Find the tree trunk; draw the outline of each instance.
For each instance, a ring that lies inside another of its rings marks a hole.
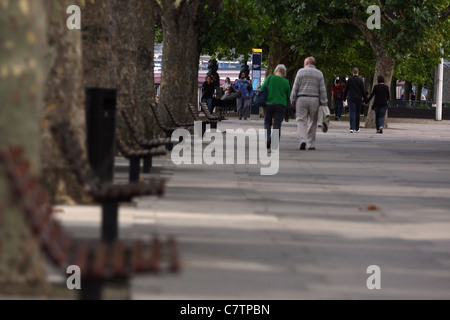
[[[434,101],[434,96],[435,98],[434,92],[435,94],[435,84],[434,77],[433,79],[430,83],[427,88],[428,90],[427,97],[427,101]]]
[[[397,78],[393,79],[392,79],[390,87],[390,100],[396,100],[397,98]]]
[[[137,70],[136,97],[137,101],[136,120],[139,132],[145,133],[147,138],[155,138],[158,134],[158,128],[155,119],[151,116],[150,103],[155,103],[154,66],[153,58],[154,54],[155,25],[157,20],[156,13],[157,7],[151,0],[138,0],[137,5],[137,21],[138,25],[137,32],[137,57],[136,66]]]
[[[48,31],[49,51],[46,58],[50,69],[44,89],[44,97],[45,109],[42,122],[42,144],[41,155],[43,166],[43,183],[49,193],[51,202],[69,204],[86,202],[88,198],[82,187],[77,183],[74,175],[68,168],[62,154],[54,143],[49,130],[49,125],[52,121],[69,120],[73,127],[83,147],[85,140],[85,130],[84,94],[82,74],[81,30],[68,30],[66,22],[69,17],[65,10],[71,5],[82,6],[79,0],[63,0],[59,1],[45,1],[48,18]]]
[[[409,101],[410,100],[410,96],[412,88],[412,83],[409,81],[405,81],[404,92],[404,99],[405,101]]]
[[[203,1],[199,0],[184,1],[166,0],[160,0],[159,2],[162,12],[163,47],[162,68],[162,74],[159,99],[160,105],[165,104],[170,106],[174,109],[179,120],[185,122],[191,118],[187,111],[187,103],[197,103],[198,81],[198,67],[201,48],[199,39],[202,26],[203,10]],[[165,111],[160,107],[161,115],[168,121],[168,117]]]
[[[369,96],[372,91],[373,86],[376,84],[376,79],[374,79],[374,75],[369,75],[365,77],[364,78],[364,87],[368,95]],[[365,105],[364,107],[363,105],[364,111],[364,116],[367,117],[371,108],[368,107],[370,106]]]
[[[25,152],[25,156],[31,163],[31,169],[34,174],[40,174],[40,160],[39,115],[42,108],[42,90],[45,78],[44,52],[46,48],[46,27],[45,12],[42,0],[4,1],[1,9],[0,20],[0,36],[2,47],[0,51],[0,100],[2,104],[0,111],[0,149],[4,149],[10,146],[22,146]],[[12,201],[12,192],[11,187],[4,175],[4,171],[0,164],[0,292],[7,294],[42,294],[46,292],[47,286],[45,271],[38,240],[33,236],[27,222]]]
[[[378,75],[383,75],[385,79],[385,84],[390,88],[395,65],[394,60],[388,55],[384,49],[384,47],[380,47],[376,46],[376,48],[380,48],[378,52],[376,52],[377,58],[374,76],[372,84],[372,90],[369,90],[370,93],[373,89],[373,85],[377,84],[377,79]],[[375,112],[371,109],[374,101],[373,97],[368,107],[368,111],[365,124],[365,128],[375,128]],[[388,126],[388,112],[386,113],[385,128],[389,127]]]
[[[332,108],[332,88],[334,84],[334,79],[325,79],[326,90],[327,92],[328,106],[330,110],[334,108],[334,105]]]
[[[120,114],[121,108],[131,108],[136,114],[137,102],[136,92],[137,70],[137,31],[138,27],[137,18],[137,0],[108,0],[109,41],[109,63],[110,87],[117,89],[117,111],[116,124],[120,131],[120,136],[129,144],[133,144],[133,140]]]
[[[284,64],[287,69],[287,74],[286,78],[290,81],[292,87],[296,75],[299,69],[303,67],[304,60],[307,56],[305,55],[301,56],[297,54],[292,52],[290,49],[291,44],[284,42],[278,34],[279,28],[274,27],[268,33],[268,38],[278,45],[269,48],[268,57],[268,65],[266,71],[266,77],[272,73],[278,64]]]
[[[108,63],[108,29],[107,0],[99,0],[95,1],[85,1],[86,5],[83,11],[82,18],[82,30],[83,68],[83,82],[85,87],[90,87],[109,88],[110,84],[109,80]]]
[[[365,77],[365,90],[370,94],[374,85],[375,83],[376,85],[376,79],[373,78],[376,76],[372,75],[367,75],[369,76]]]
[[[418,86],[417,84],[416,92],[415,101],[421,101],[421,97],[422,93],[423,84],[419,84]]]
[[[372,88],[377,82],[378,75],[383,75],[385,79],[385,85],[390,86],[394,71],[395,63],[391,56],[389,56],[385,47],[384,41],[379,33],[368,29],[366,23],[355,10],[352,20],[353,24],[360,29],[376,55],[376,63]],[[375,128],[375,113],[371,107],[373,104],[374,98],[368,106],[368,112],[365,124],[365,128]],[[385,127],[388,128],[388,114],[387,112],[386,117]]]

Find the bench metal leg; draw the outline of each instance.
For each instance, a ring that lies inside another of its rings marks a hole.
[[[144,158],[143,165],[143,172],[146,173],[150,173],[150,169],[152,168],[152,157],[150,156],[151,157]]]
[[[129,176],[129,181],[131,182],[135,182],[139,181],[140,162],[140,158],[132,158],[130,159]]]
[[[102,227],[101,234],[102,240],[112,243],[117,239],[118,235],[118,202],[106,202],[102,204]]]
[[[202,122],[202,137],[203,137],[206,131],[206,123],[204,122]]]
[[[211,129],[217,129],[217,122],[213,123],[210,124]]]
[[[82,278],[81,285],[81,290],[79,290],[79,300],[101,300],[102,296],[102,282],[98,280],[97,280]]]
[[[173,145],[172,143],[168,143],[166,144],[166,148],[168,151],[172,151],[173,149]],[[171,139],[172,132],[168,132],[167,130],[166,134],[166,138]]]

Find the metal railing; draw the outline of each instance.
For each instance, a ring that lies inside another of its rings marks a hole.
[[[399,107],[408,107],[416,109],[432,109],[436,107],[436,102],[432,101],[427,101],[423,100],[417,101],[394,100],[393,100],[389,101],[389,107],[394,107],[392,108]],[[443,102],[443,109],[450,109],[450,102]]]

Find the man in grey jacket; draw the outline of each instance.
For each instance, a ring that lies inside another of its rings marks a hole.
[[[301,68],[297,73],[290,98],[291,104],[296,106],[296,119],[298,127],[298,132],[300,140],[299,150],[304,150],[308,147],[308,150],[315,150],[315,144],[319,106],[322,105],[327,105],[328,101],[327,96],[324,77],[322,72],[315,67],[316,61],[314,57],[307,57],[304,62],[304,68]]]

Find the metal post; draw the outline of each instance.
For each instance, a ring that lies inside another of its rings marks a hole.
[[[170,142],[166,144],[166,148],[168,151],[172,151],[173,149],[173,144]],[[168,131],[166,131],[166,138],[171,139],[171,135],[171,134],[173,134]]]
[[[441,61],[438,67],[438,74],[437,85],[438,83],[436,102],[436,121],[441,121],[442,119],[442,115],[443,85],[443,72],[444,60],[445,59],[441,58]],[[444,54],[444,49],[441,49],[442,54]]]
[[[206,123],[204,122],[202,122],[202,132],[201,133],[203,138],[205,131],[206,133]]]
[[[135,182],[139,181],[140,163],[140,158],[132,158],[130,159],[129,176],[129,181],[131,182]]]
[[[102,227],[101,232],[102,240],[106,241],[110,243],[114,242],[117,238],[118,234],[118,202],[103,202],[102,205]]]
[[[86,99],[85,106],[86,110],[87,147],[89,162],[96,176],[103,182],[112,182],[114,169],[115,143],[115,121],[116,99],[116,90],[99,88],[86,88]]]
[[[145,158],[144,157],[143,164],[143,172],[146,173],[150,173],[150,169],[152,168],[152,156],[150,156]]]
[[[82,278],[81,289],[80,291],[79,289],[79,300],[101,300],[102,292],[102,285],[103,285],[101,281],[87,278]]]

